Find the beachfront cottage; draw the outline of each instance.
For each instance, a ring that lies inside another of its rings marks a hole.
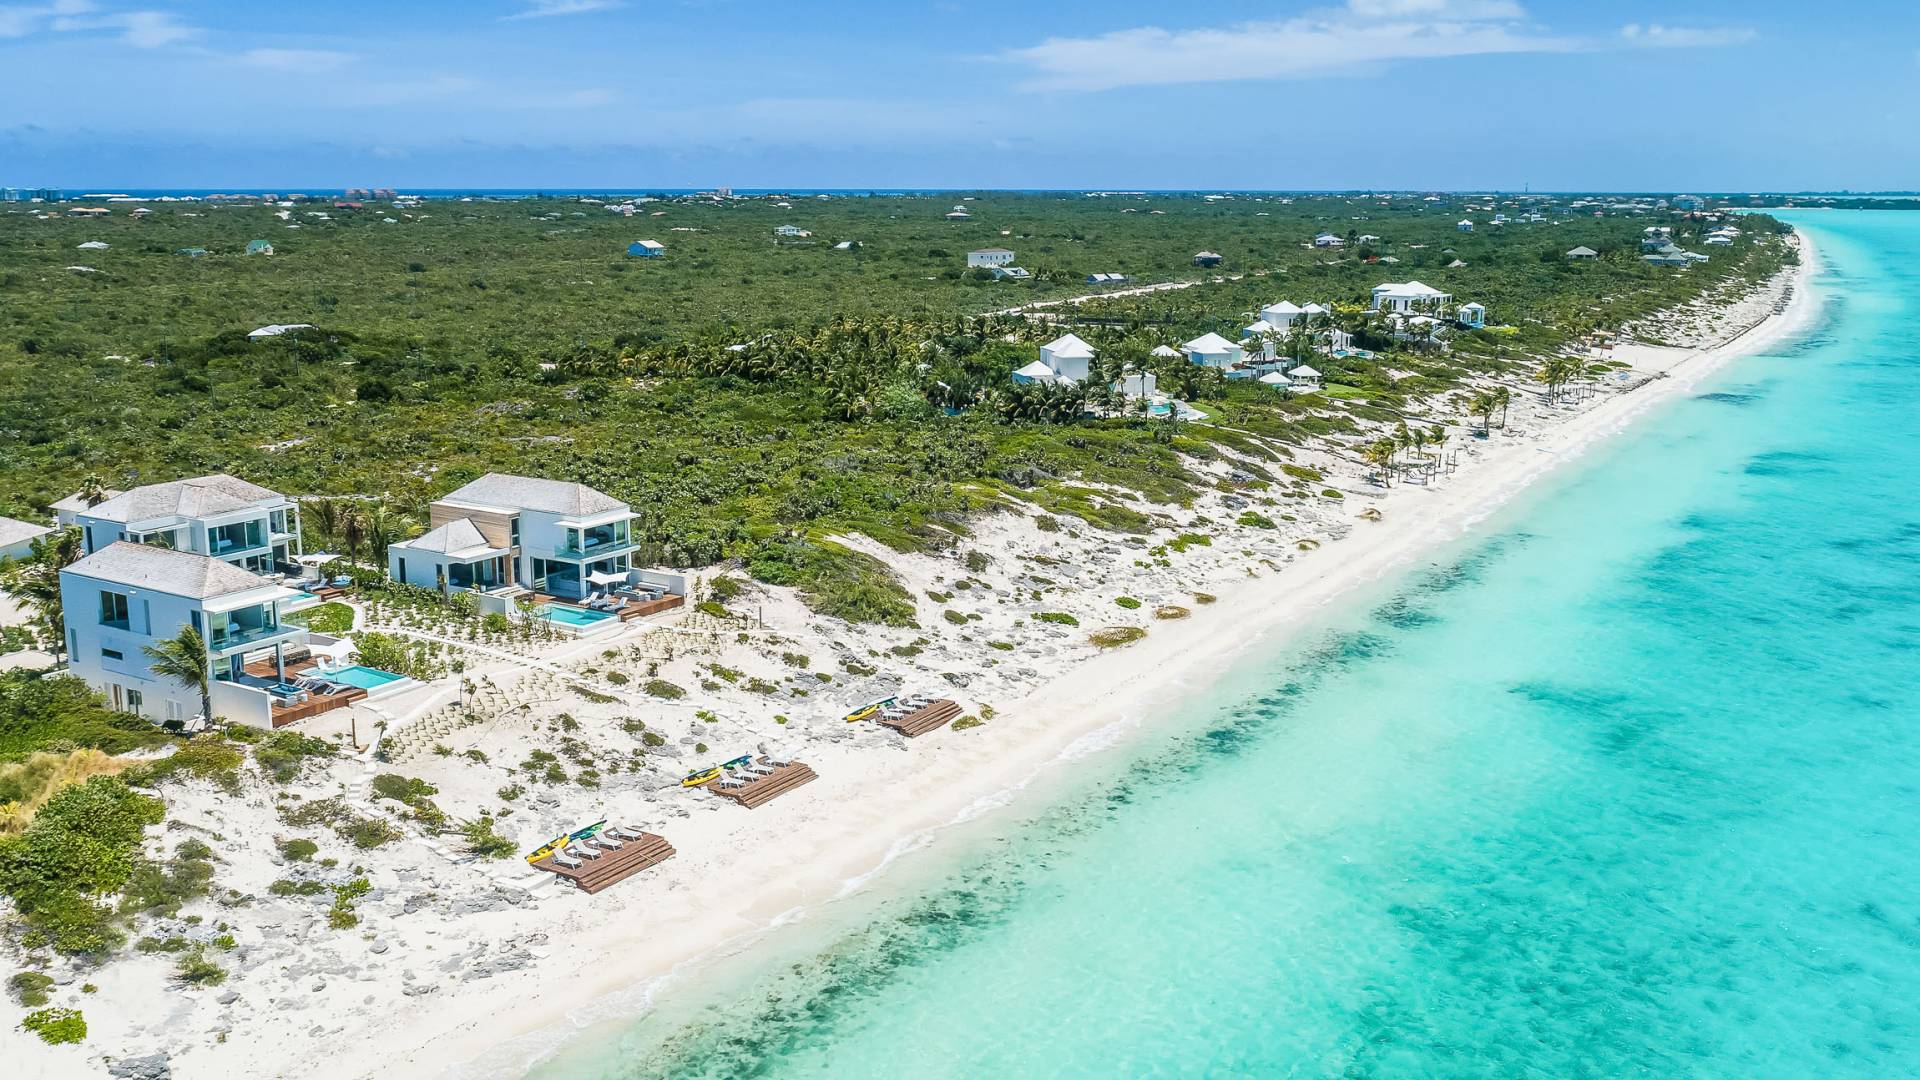
[[[1315,236],[1312,243],[1315,248],[1336,248],[1345,246],[1346,240],[1329,232],[1322,231]]]
[[[1286,300],[1260,308],[1259,322],[1265,323],[1281,334],[1288,333],[1293,329],[1295,321],[1300,319],[1305,314],[1303,309]]]
[[[1307,365],[1303,364],[1285,373],[1296,388],[1307,390],[1319,390],[1323,384],[1323,376],[1321,372]]]
[[[294,572],[301,553],[299,506],[281,494],[223,473],[205,476],[142,486],[72,511],[73,523],[81,529],[83,553],[93,554],[119,541],[157,545],[214,558],[257,573]]]
[[[1402,283],[1385,283],[1375,286],[1372,291],[1372,309],[1380,312],[1405,313],[1420,311],[1437,311],[1451,301],[1451,295],[1417,281]]]
[[[627,254],[632,257],[653,258],[661,257],[666,252],[663,244],[654,240],[638,240],[631,243],[627,250]]]
[[[284,335],[293,331],[314,328],[312,324],[270,324],[249,332],[248,337],[250,341],[259,341]]]
[[[1586,246],[1578,246],[1565,252],[1565,258],[1569,260],[1578,261],[1593,260],[1598,258],[1598,252]]]
[[[806,238],[812,235],[810,231],[789,224],[776,227],[773,231],[776,236],[786,238]]]
[[[139,543],[116,541],[71,564],[59,573],[69,672],[103,694],[113,708],[154,719],[183,722],[202,714],[199,689],[155,672],[145,649],[192,626],[204,640],[215,717],[270,729],[306,696],[286,685],[287,650],[307,643],[306,628],[282,620],[282,605],[302,599],[304,594],[221,559]],[[251,653],[271,663],[272,679],[251,675],[245,670]]]
[[[50,534],[54,530],[49,526],[0,516],[0,564],[10,561],[18,561],[31,556],[33,541]]]
[[[991,272],[995,280],[1010,280],[1023,281],[1031,278],[1031,273],[1026,269],[1016,266],[992,267]]]
[[[1470,329],[1484,329],[1486,312],[1484,306],[1476,302],[1470,302],[1460,306],[1456,311],[1455,320],[1458,325]]]
[[[471,590],[503,601],[529,591],[570,600],[583,600],[595,591],[634,580],[632,557],[638,543],[631,524],[637,517],[625,503],[583,484],[491,472],[430,504],[428,533],[388,547],[389,574],[395,579],[426,588]],[[507,603],[497,603],[493,610],[506,610]]]
[[[245,255],[265,255],[270,256],[274,254],[274,249],[269,241],[261,240],[253,240],[248,243],[245,250]]]
[[[1012,264],[1015,254],[1012,250],[998,247],[973,250],[967,253],[966,264],[968,268],[991,268],[1008,266]]]
[[[1219,267],[1224,259],[1220,254],[1208,251],[1201,251],[1194,256],[1193,260],[1194,266],[1205,267]]]
[[[1241,346],[1227,340],[1216,333],[1210,332],[1184,344],[1182,350],[1190,362],[1199,366],[1226,369],[1240,364],[1244,358],[1244,351]]]

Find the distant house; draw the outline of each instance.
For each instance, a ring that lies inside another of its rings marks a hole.
[[[1458,269],[1466,267],[1468,264],[1458,258],[1447,264],[1447,268],[1452,269]]]
[[[1598,258],[1599,253],[1593,249],[1585,246],[1578,246],[1566,252],[1564,257],[1569,260],[1593,260]]]
[[[1475,301],[1460,305],[1455,314],[1455,320],[1458,325],[1471,329],[1484,329],[1486,312],[1484,306]]]
[[[0,516],[0,563],[10,560],[17,561],[30,557],[33,541],[53,532],[50,526]]]
[[[1456,224],[1457,231],[1462,232],[1469,233],[1474,231],[1474,223],[1470,220],[1463,219]]]
[[[833,250],[844,251],[857,250],[860,246],[857,241],[847,240],[836,243]]]
[[[50,509],[54,512],[57,527],[64,528],[79,525],[79,516],[90,508],[95,503],[89,503],[82,493],[76,493],[51,504]],[[99,493],[101,502],[118,496],[124,493],[114,489],[102,489]]]
[[[1303,389],[1318,389],[1322,386],[1323,376],[1318,370],[1306,365],[1302,365],[1285,373],[1293,384]]]
[[[101,241],[88,241],[77,245],[78,249],[83,250],[105,250],[109,249],[110,245]]]
[[[1312,243],[1315,248],[1335,248],[1345,246],[1346,241],[1342,238],[1329,232],[1323,231],[1314,237]]]
[[[1009,249],[995,247],[968,251],[966,265],[970,268],[1010,266],[1015,258],[1015,253]]]
[[[951,221],[961,221],[970,220],[971,216],[967,211],[957,209],[946,214],[945,219]]]
[[[806,238],[812,235],[810,231],[789,224],[776,227],[773,231],[776,236],[787,238]]]
[[[1023,268],[1016,266],[990,267],[995,280],[1027,280],[1031,278],[1030,272]]]
[[[66,214],[70,217],[102,217],[109,216],[111,212],[109,209],[100,207],[75,207],[67,210]]]
[[[1123,372],[1122,377],[1113,384],[1113,389],[1127,399],[1151,398],[1157,393],[1157,376],[1150,371],[1142,372],[1129,367]]]
[[[1686,257],[1686,253],[1676,250],[1672,251],[1658,251],[1640,256],[1643,260],[1651,265],[1660,266],[1686,266],[1692,261]]]
[[[311,324],[271,324],[259,328],[249,333],[248,338],[253,341],[258,341],[270,338],[281,336],[296,330],[313,328]]]
[[[1085,283],[1091,285],[1119,285],[1127,283],[1129,279],[1126,275],[1117,273],[1094,273],[1086,276]]]
[[[1424,310],[1437,310],[1452,300],[1451,295],[1417,281],[1411,281],[1404,283],[1385,283],[1375,286],[1372,292],[1372,308],[1377,311],[1406,313]]]
[[[1675,209],[1686,211],[1696,211],[1704,209],[1707,201],[1702,197],[1695,195],[1677,195],[1670,200],[1671,206]]]
[[[1261,308],[1259,312],[1259,321],[1269,326],[1277,332],[1286,333],[1291,330],[1294,322],[1303,316],[1304,310],[1288,301],[1281,301]]]
[[[186,248],[178,249],[177,254],[192,257],[200,257],[208,254],[208,250],[200,247],[190,247]]]
[[[1208,251],[1201,251],[1194,256],[1193,265],[1201,267],[1216,267],[1222,264],[1223,258],[1220,254]]]
[[[266,255],[270,256],[275,252],[270,242],[263,240],[253,240],[248,243],[245,250],[246,255]]]
[[[1039,350],[1039,362],[1045,364],[1054,375],[1077,382],[1086,378],[1096,353],[1092,346],[1076,335],[1067,333],[1041,346]]]
[[[1017,384],[1032,384],[1051,385],[1058,381],[1058,377],[1044,361],[1036,360],[1012,372],[1011,379]]]
[[[655,258],[663,256],[665,251],[664,245],[658,241],[650,240],[638,240],[631,243],[627,249],[627,254],[634,257]]]
[[[1181,348],[1191,363],[1201,366],[1224,369],[1238,365],[1244,360],[1244,351],[1241,346],[1227,340],[1216,333],[1210,332],[1184,344]]]

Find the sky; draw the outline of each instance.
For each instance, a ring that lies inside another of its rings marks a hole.
[[[1230,3],[1223,0],[977,3],[864,0],[419,0],[287,6],[205,0],[0,0],[0,185],[71,188],[709,188],[1480,189],[1698,191],[1920,189],[1920,4],[1912,0],[1671,0],[1333,0],[1327,3]]]

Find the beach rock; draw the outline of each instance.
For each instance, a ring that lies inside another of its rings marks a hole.
[[[237,991],[229,990],[220,994],[216,999],[219,1004],[224,1005],[231,1005],[239,999],[239,995]]]
[[[410,984],[405,987],[402,993],[406,996],[421,996],[435,992],[440,988],[434,984]]]
[[[148,1055],[123,1059],[108,1066],[109,1075],[126,1080],[171,1080],[169,1056],[165,1051]]]
[[[371,952],[377,955],[384,954],[388,951],[389,947],[385,941],[377,940],[371,944],[369,948]]]

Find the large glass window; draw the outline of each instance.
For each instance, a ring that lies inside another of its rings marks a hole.
[[[102,625],[122,629],[128,629],[130,625],[129,614],[129,600],[128,595],[102,590],[100,594],[100,621]]]

